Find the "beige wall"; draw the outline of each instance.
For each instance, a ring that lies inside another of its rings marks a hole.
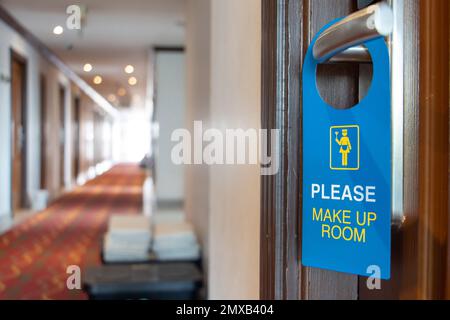
[[[193,122],[197,120],[203,121],[203,127],[209,127],[210,105],[210,18],[211,0],[188,0],[187,7],[186,57],[186,83],[187,87],[186,94],[187,103],[186,118],[186,128],[193,133]],[[208,215],[209,211],[209,167],[206,165],[192,165],[185,168],[185,208],[187,216],[193,223],[203,249],[203,267],[206,279],[208,271],[208,227],[209,219]]]
[[[260,43],[261,39],[260,0],[220,0],[204,1],[190,0],[188,4],[187,53],[187,66],[188,128],[192,128],[192,120],[204,120],[203,128],[211,127],[221,130],[224,134],[226,129],[260,129]],[[202,239],[207,244],[206,251],[209,284],[208,297],[212,299],[259,299],[259,248],[260,182],[259,167],[255,165],[214,166],[206,167],[197,165],[188,167],[186,209]]]
[[[248,166],[227,166],[211,167],[210,174],[210,273],[210,298],[239,299],[259,299],[259,257],[260,183],[259,166]],[[260,113],[261,23],[260,19],[261,13],[260,0],[212,0],[211,84],[211,125],[222,130],[229,128],[260,128]]]

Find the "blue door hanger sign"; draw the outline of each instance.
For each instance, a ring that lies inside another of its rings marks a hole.
[[[388,50],[383,37],[368,41],[364,44],[370,52],[373,63],[373,77],[371,86],[366,96],[360,103],[349,109],[337,110],[323,101],[318,92],[316,85],[316,70],[318,62],[313,58],[312,49],[317,35],[308,50],[303,67],[303,202],[302,225],[302,265],[367,276],[373,274],[373,270],[379,270],[381,279],[390,279],[391,185],[391,121],[390,70]],[[329,27],[325,26],[318,34]]]

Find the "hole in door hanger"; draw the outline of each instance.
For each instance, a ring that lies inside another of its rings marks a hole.
[[[342,62],[340,63],[330,63],[318,64],[316,71],[316,86],[321,98],[329,105],[337,109],[348,109],[358,104],[367,94],[372,80],[373,72],[373,63]]]

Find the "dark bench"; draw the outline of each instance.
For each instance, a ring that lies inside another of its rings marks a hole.
[[[108,265],[90,268],[85,273],[83,280],[83,287],[89,298],[94,300],[115,299],[141,299],[164,300],[184,299],[189,300],[198,298],[198,292],[201,287],[202,281],[202,275],[199,269],[195,264],[189,263],[173,263],[155,264],[114,265]]]

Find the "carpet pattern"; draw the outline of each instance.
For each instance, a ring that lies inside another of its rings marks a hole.
[[[142,209],[142,185],[145,179],[145,172],[134,165],[118,165],[102,175],[66,194],[51,204],[46,210],[34,215],[0,236],[0,299],[16,299],[27,300],[54,299],[61,300],[84,299],[88,297],[80,290],[68,290],[66,283],[69,274],[66,273],[68,265],[78,265],[83,273],[84,268],[101,264],[100,250],[102,238],[106,230],[108,217],[113,214],[138,214]]]

